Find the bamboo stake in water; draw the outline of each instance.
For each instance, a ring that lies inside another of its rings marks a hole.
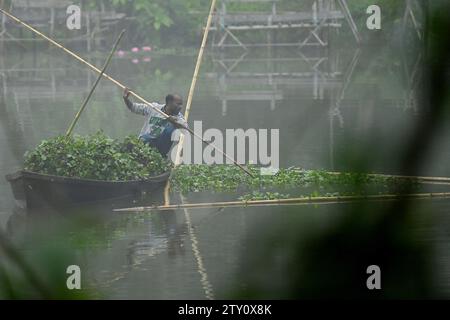
[[[24,22],[12,15],[6,11],[0,8],[0,12],[1,12],[18,23],[24,26],[28,29],[40,36],[64,51],[79,61],[85,64],[95,71],[101,74],[101,70],[58,43]],[[242,170],[249,175],[253,177],[252,173],[245,168],[241,165],[237,163],[234,159],[229,156],[222,150],[212,143],[205,141],[202,137],[197,134],[190,128],[184,128],[189,132],[195,137],[199,139],[204,143],[212,147],[218,151]],[[151,103],[145,99],[134,92],[133,91],[129,91],[132,96],[149,106],[162,116],[168,118],[169,116]],[[122,89],[126,89],[126,86],[116,80],[104,72],[102,76],[106,78]]]
[[[101,79],[109,64],[113,55],[116,50],[119,43],[125,31],[126,30],[122,30],[113,47],[105,63],[103,68],[99,74],[93,86],[88,95],[85,99],[66,133],[66,136],[70,136],[78,120],[85,108],[92,95]]]
[[[198,55],[190,88],[186,105],[186,108],[184,116],[187,122],[190,113],[191,105],[194,92],[195,89],[199,71],[201,64],[205,46],[206,44],[214,11],[216,2],[216,0],[212,0],[208,17],[206,25]],[[178,166],[181,160],[181,152],[182,146],[184,142],[184,136],[182,133],[180,136],[179,142],[177,146],[176,155],[174,166]],[[164,200],[166,206],[170,203],[169,191],[170,187],[170,177],[165,186],[164,193]],[[170,176],[171,178],[173,171],[173,169]]]

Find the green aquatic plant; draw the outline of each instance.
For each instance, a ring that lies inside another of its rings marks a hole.
[[[284,194],[276,192],[265,192],[253,191],[252,193],[248,194],[246,194],[238,198],[238,199],[242,201],[255,200],[270,200],[283,199],[287,199],[291,196],[288,194]]]
[[[295,196],[307,196],[311,197],[349,195],[357,195],[383,193],[401,193],[408,186],[418,187],[417,180],[410,178],[401,178],[361,173],[334,173],[321,170],[305,170],[297,168],[282,168],[274,175],[261,175],[259,169],[255,166],[248,166],[248,170],[253,174],[252,178],[234,165],[200,165],[183,165],[176,167],[171,178],[171,185],[174,190],[184,193],[210,191],[215,192],[238,191],[250,191],[254,193],[242,195],[243,200],[272,199],[271,195],[275,194],[282,195],[279,190],[295,191]]]
[[[170,163],[159,154],[159,152],[145,144],[135,136],[128,136],[121,142],[106,136],[103,132],[100,131],[92,135],[67,137],[62,135],[42,142],[33,150],[25,154],[24,168],[29,171],[62,176],[113,181],[126,180],[139,180],[163,173],[170,168]]]

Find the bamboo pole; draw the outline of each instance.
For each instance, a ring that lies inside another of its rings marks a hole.
[[[425,182],[431,181],[433,182],[437,182],[450,183],[450,178],[448,177],[442,177],[422,176],[412,176],[398,175],[380,174],[372,173],[367,174],[370,176],[388,177],[399,178],[410,179],[414,179]]]
[[[185,115],[186,121],[189,116],[191,107],[192,100],[195,89],[199,71],[201,64],[203,55],[209,32],[213,14],[215,8],[216,0],[212,0],[205,30],[197,59],[191,84],[186,105]],[[182,148],[177,148],[180,149]]]
[[[186,105],[186,108],[184,116],[187,122],[190,113],[191,105],[194,92],[195,89],[199,71],[201,64],[205,46],[206,44],[210,28],[213,14],[215,8],[216,0],[212,0],[208,17],[199,52],[196,63]],[[181,160],[181,152],[182,146],[184,142],[184,136],[185,135],[181,134],[177,147],[175,160],[174,167],[178,166]],[[170,190],[170,178],[173,173],[173,169],[165,186],[164,193],[164,200],[166,206],[170,203],[169,188]]]
[[[16,22],[24,26],[28,29],[45,39],[51,43],[64,51],[79,61],[85,64],[98,73],[101,73],[101,70],[66,48],[29,25],[12,15],[6,11],[0,8],[0,12],[1,12]],[[212,147],[218,151],[242,170],[249,175],[253,177],[252,173],[242,166],[229,156],[220,148],[219,148],[214,144],[204,140],[202,137],[197,134],[190,128],[184,128],[189,132],[195,137],[199,139],[204,143]],[[133,91],[129,91],[132,96],[149,106],[161,115],[166,118],[170,117],[169,116],[151,103]],[[109,74],[103,73],[103,77],[107,78],[109,80],[122,89],[127,87],[121,83],[108,75]]]
[[[427,176],[421,176],[399,175],[392,174],[372,173],[366,173],[362,172],[362,174],[373,177],[399,178],[404,179],[415,179],[419,181],[417,182],[424,183],[437,184],[441,184],[445,185],[450,184],[450,177]],[[330,174],[338,175],[345,174],[355,174],[355,172],[350,172],[330,171],[324,171],[325,173]],[[294,171],[299,172],[306,171],[304,172],[310,171],[305,169],[297,168],[292,168],[288,169]]]
[[[365,174],[369,176],[378,177],[396,178],[409,179],[414,179],[418,180],[423,183],[438,182],[445,184],[450,183],[450,177],[446,177],[426,176],[419,176],[397,175],[392,174],[370,173],[363,173],[361,174]],[[339,175],[340,174],[346,174],[346,172],[332,171],[326,171],[326,173]],[[302,169],[296,169],[296,171],[302,171]]]
[[[115,212],[142,212],[156,210],[172,210],[177,209],[200,208],[229,207],[265,206],[296,205],[306,205],[327,204],[348,203],[362,201],[389,201],[401,199],[435,199],[450,198],[450,192],[445,192],[443,193],[427,193],[405,194],[389,194],[375,195],[353,196],[314,197],[305,197],[284,199],[266,200],[231,201],[225,202],[198,203],[167,205],[114,209]]]
[[[198,271],[201,277],[201,283],[205,293],[205,297],[210,300],[214,300],[214,294],[212,286],[208,279],[208,275],[205,268],[202,257],[199,250],[198,241],[191,223],[190,214],[187,209],[184,209],[184,213],[192,246],[193,254],[196,259]],[[208,35],[215,6],[216,0],[212,0],[205,30],[196,63],[187,101],[184,117],[187,121],[189,116],[194,92],[199,71]],[[174,164],[175,167],[180,164],[181,150],[184,140],[184,135],[181,133],[176,152],[176,156]],[[170,201],[169,195],[170,179],[173,173],[173,168],[165,186],[164,193],[164,199],[166,206]],[[185,200],[184,197],[180,194],[181,200],[184,204]]]
[[[85,108],[92,95],[101,79],[109,64],[113,55],[116,50],[119,43],[122,37],[126,30],[122,30],[113,47],[105,63],[94,84],[88,95],[83,102],[80,108],[68,129],[66,133],[66,136],[70,136],[72,132],[74,127]]]

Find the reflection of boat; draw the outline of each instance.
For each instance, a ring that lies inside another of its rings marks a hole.
[[[160,175],[155,176],[145,180],[123,181],[110,181],[76,178],[42,174],[26,171],[18,171],[5,177],[10,182],[15,199],[19,201],[24,202],[27,208],[52,207],[62,207],[99,201],[128,196],[138,195],[142,192],[155,192],[163,189],[165,182],[169,179],[170,172],[166,172]]]

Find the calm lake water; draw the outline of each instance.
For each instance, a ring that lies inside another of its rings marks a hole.
[[[399,157],[410,136],[414,123],[423,116],[423,110],[415,97],[420,86],[421,56],[413,50],[383,47],[364,47],[360,49],[349,46],[332,46],[327,50],[261,50],[246,53],[242,51],[215,53],[209,50],[202,66],[189,121],[203,120],[203,130],[209,128],[280,129],[280,166],[343,171],[357,167],[374,172],[400,174]],[[347,205],[306,206],[288,210],[284,208],[233,208],[221,210],[211,209],[140,214],[112,214],[111,207],[78,209],[92,218],[79,221],[76,213],[66,212],[58,218],[40,217],[24,221],[15,205],[9,184],[3,177],[0,181],[0,219],[2,227],[10,230],[11,237],[24,252],[32,257],[43,248],[64,252],[63,263],[81,265],[83,287],[96,289],[93,297],[153,299],[200,299],[228,297],[233,290],[246,287],[245,278],[255,282],[255,273],[246,264],[253,253],[264,252],[259,238],[265,234],[276,235],[296,225],[299,233],[310,227],[321,229],[335,224]],[[0,177],[21,169],[24,152],[33,148],[42,140],[64,133],[96,78],[95,74],[73,59],[53,48],[29,52],[2,52],[0,70]],[[108,73],[151,101],[162,101],[167,93],[174,92],[187,96],[196,57],[192,55],[153,55],[148,58],[128,56],[114,59]],[[122,102],[121,90],[106,80],[102,80],[75,130],[79,134],[93,133],[100,129],[109,135],[118,138],[139,132],[144,119],[129,112]],[[435,283],[446,296],[450,286],[449,244],[450,205],[448,201],[423,201],[417,203],[419,221],[416,241],[432,242],[436,253],[433,259]],[[448,124],[434,140],[432,150],[420,174],[450,177],[450,132]],[[280,269],[269,267],[258,276],[270,299],[282,296],[283,284],[289,281],[289,276]],[[65,270],[53,270],[49,260],[36,258],[33,262],[37,269],[65,275]],[[191,202],[213,201],[221,196],[193,194],[187,196]],[[269,253],[261,259],[270,266],[278,257]],[[97,66],[102,65],[104,57],[90,59]],[[178,194],[173,194],[173,202],[179,202]],[[362,284],[366,266],[362,265]]]

